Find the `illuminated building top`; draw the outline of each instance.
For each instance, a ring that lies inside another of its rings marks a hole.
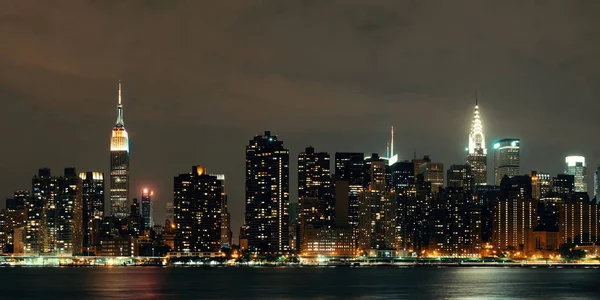
[[[122,104],[121,87],[121,82],[119,81],[118,97],[117,116],[117,120],[112,132],[110,151],[124,151],[129,152],[128,134],[124,126],[123,108]]]
[[[470,155],[476,154],[483,155],[487,155],[487,150],[485,147],[485,137],[483,133],[483,129],[478,105],[476,99],[476,102],[473,120],[471,126],[471,130],[469,136],[469,145],[467,150]]]

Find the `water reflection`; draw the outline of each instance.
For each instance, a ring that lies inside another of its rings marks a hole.
[[[495,299],[598,299],[600,272],[592,269],[450,268],[172,268],[150,267],[89,267],[73,268],[0,268],[0,279],[3,284],[0,299],[300,299]]]

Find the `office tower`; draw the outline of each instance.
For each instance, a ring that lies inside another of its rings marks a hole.
[[[598,197],[600,190],[600,165],[597,165],[597,167],[594,174],[594,198],[598,203]]]
[[[49,169],[40,169],[37,176],[32,179],[32,195],[27,204],[27,216],[25,228],[25,253],[32,255],[46,254],[55,255],[70,255],[80,252],[83,244],[83,211],[81,179],[76,174],[74,168],[66,168],[64,176],[60,177],[52,177]]]
[[[473,191],[475,183],[475,177],[472,170],[471,165],[466,164],[464,165],[451,165],[447,172],[448,187],[459,188],[466,190]]]
[[[494,152],[494,183],[499,186],[504,176],[512,177],[520,174],[520,139],[503,139],[498,141],[493,144]]]
[[[143,189],[142,193],[141,202],[141,214],[144,221],[144,229],[147,230],[152,229],[153,225],[154,225],[153,218],[153,210],[152,199],[153,191],[152,191],[148,189]]]
[[[207,174],[205,168],[201,166],[194,166],[191,173],[183,174],[174,177],[174,203],[175,233],[175,251],[180,252],[220,252],[222,244],[222,212],[224,197],[223,189],[224,183],[215,176]]]
[[[444,182],[444,168],[442,163],[436,163],[430,161],[428,156],[424,157],[425,162],[420,165],[419,170],[419,174],[423,174],[425,182],[431,182],[431,188],[433,193],[438,193],[441,188],[443,188]]]
[[[557,174],[557,176],[552,178],[551,183],[551,189],[552,193],[558,197],[563,199],[568,197],[575,192],[575,176],[567,174]]]
[[[539,200],[546,197],[551,191],[551,179],[549,173],[543,173],[535,171],[531,171],[530,175],[532,182],[532,196],[535,200]]]
[[[522,175],[510,177],[506,174],[501,183],[500,192],[500,199],[494,201],[492,211],[493,216],[492,223],[492,238],[495,249],[502,250],[510,249],[523,251],[526,244],[527,232],[534,229],[537,224],[537,201],[532,198],[532,193],[531,178],[526,175]]]
[[[172,224],[174,220],[174,205],[172,201],[170,201],[166,203],[166,215],[165,217],[168,221],[169,219]]]
[[[358,248],[363,254],[372,249],[377,249],[382,250],[398,248],[398,237],[396,229],[396,193],[387,191],[386,186],[386,162],[374,154],[371,161],[368,173],[370,179],[368,188],[359,194],[359,213],[358,238]]]
[[[468,152],[466,160],[467,164],[471,166],[475,184],[478,185],[487,185],[487,151],[485,141],[485,137],[483,133],[483,128],[480,116],[479,107],[476,99],[474,115],[469,136],[469,145],[467,149]]]
[[[83,246],[86,253],[92,251],[92,247],[99,245],[99,225],[104,216],[104,188],[105,184],[104,177],[104,173],[100,172],[83,172],[78,174],[82,181],[82,206],[83,242]]]
[[[332,194],[330,163],[330,155],[325,152],[315,152],[313,147],[306,147],[305,152],[301,152],[298,157],[298,199],[299,207],[304,207],[303,202],[311,198],[319,208],[321,215],[311,222],[312,227],[328,226],[329,227],[333,226],[334,220],[334,206]],[[305,219],[302,216],[304,209],[299,210],[300,231],[302,232],[307,223],[304,223]]]
[[[359,209],[359,195],[365,188],[365,168],[364,153],[335,152],[335,175],[336,185],[338,181],[347,181],[348,191],[348,220],[349,224],[352,228],[356,228],[358,225]],[[344,191],[336,187],[336,193],[342,192]]]
[[[246,196],[245,223],[248,228],[246,234],[249,248],[252,252],[267,253],[283,253],[289,251],[289,217],[288,213],[289,197],[289,150],[284,148],[283,142],[266,130],[264,135],[257,135],[251,140],[246,148]]]
[[[230,214],[228,210],[228,199],[225,187],[225,174],[210,174],[211,176],[215,176],[221,184],[221,194],[222,198],[221,215],[221,240],[222,248],[227,248],[231,245],[232,237],[232,232],[230,226],[231,223],[230,218]]]
[[[403,161],[401,162],[396,162],[391,168],[392,189],[399,193],[402,191],[413,189],[415,184],[414,164],[409,161]]]
[[[481,206],[474,204],[472,190],[459,187],[447,187],[435,198],[433,208],[431,214],[433,223],[430,226],[432,234],[429,239],[429,251],[436,251],[448,255],[460,255],[479,254],[482,242],[482,211]]]
[[[83,226],[83,212],[82,189],[82,181],[79,177],[75,168],[65,168],[64,177],[59,180],[60,195],[57,208],[58,218],[58,222],[56,248],[57,255],[69,255],[81,253],[83,248],[84,231]]]
[[[560,225],[559,232],[559,243],[562,244],[568,243],[577,245],[588,244],[595,244],[598,240],[598,226],[599,222],[598,213],[598,205],[595,201],[590,201],[588,194],[583,192],[571,194],[560,206],[560,212],[559,221]]]
[[[127,227],[129,231],[131,236],[138,237],[144,235],[144,220],[142,216],[142,205],[138,198],[133,198],[132,203],[129,208],[130,214],[127,219],[121,219],[115,218],[118,220],[124,221],[127,223]]]
[[[6,199],[5,220],[4,231],[6,234],[7,253],[23,253],[21,249],[23,244],[22,240],[16,238],[16,233],[24,227],[26,216],[26,205],[29,200],[29,191],[25,190],[19,190],[14,193],[14,198]]]
[[[574,176],[575,192],[582,192],[587,193],[587,170],[585,161],[585,157],[581,156],[567,156],[565,159],[565,174],[572,175]]]
[[[128,209],[130,165],[129,141],[128,134],[125,128],[124,123],[123,110],[121,94],[121,84],[119,81],[117,115],[117,120],[112,132],[110,148],[110,198],[111,216],[123,219],[129,215]]]

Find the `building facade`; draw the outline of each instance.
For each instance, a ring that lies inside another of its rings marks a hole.
[[[246,192],[245,215],[246,234],[249,250],[256,253],[267,254],[278,254],[288,252],[290,248],[289,241],[289,150],[284,148],[282,141],[268,131],[261,135],[257,135],[250,141],[246,148]]]
[[[223,182],[214,175],[207,174],[205,168],[201,166],[194,166],[191,173],[181,174],[174,178],[174,213],[175,231],[174,244],[176,252],[220,252],[222,245],[222,212],[224,197],[223,186]]]
[[[154,224],[153,217],[153,206],[152,201],[153,191],[152,191],[148,189],[143,189],[142,193],[141,202],[141,215],[144,221],[144,226],[145,230],[153,229],[152,228]]]
[[[469,136],[469,144],[467,150],[467,156],[466,161],[469,166],[471,166],[474,182],[477,185],[487,185],[487,151],[482,123],[480,117],[479,107],[476,101],[474,115]]]
[[[121,84],[119,81],[117,115],[117,121],[112,131],[112,135],[110,143],[110,198],[111,216],[123,219],[129,215],[129,208],[128,201],[129,197],[130,167],[129,139],[124,124],[123,108],[121,94]]]
[[[99,245],[100,241],[97,239],[98,235],[97,231],[99,226],[97,226],[104,216],[104,209],[105,199],[104,188],[105,184],[104,177],[104,173],[100,172],[83,172],[78,174],[82,182],[82,195],[83,209],[82,213],[83,233],[83,246],[85,251],[88,252],[93,248]]]
[[[581,156],[567,156],[565,159],[565,174],[571,175],[575,176],[574,177],[575,192],[580,192],[587,193],[587,169],[585,161],[585,157]]]
[[[520,139],[503,139],[498,141],[493,144],[494,158],[494,184],[498,186],[500,185],[502,180],[505,175],[509,177],[520,175]]]

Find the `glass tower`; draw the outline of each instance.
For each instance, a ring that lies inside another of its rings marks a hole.
[[[508,139],[504,139],[497,141],[493,144],[494,152],[494,184],[499,186],[504,176],[512,177],[520,174],[520,139]]]
[[[575,192],[587,192],[587,170],[585,161],[585,157],[581,156],[567,156],[565,159],[565,174],[572,175],[574,176]]]

